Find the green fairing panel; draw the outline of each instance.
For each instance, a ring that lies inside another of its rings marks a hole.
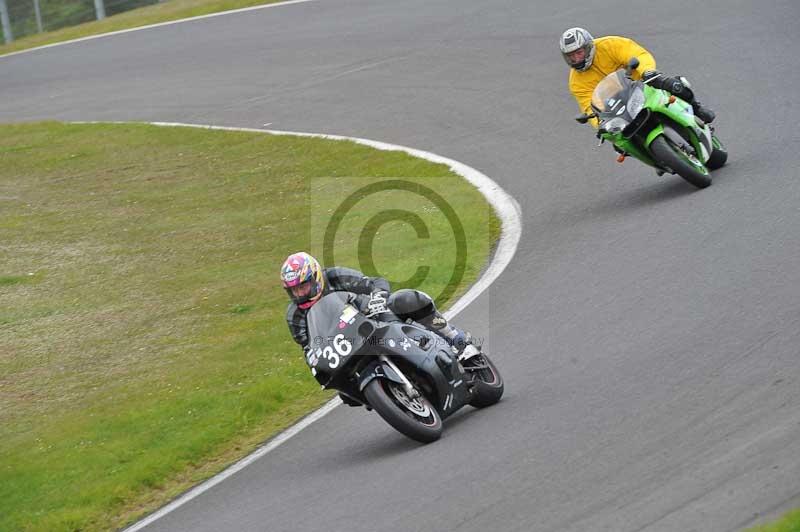
[[[644,107],[649,108],[652,112],[662,114],[669,117],[676,123],[685,127],[689,130],[695,149],[699,149],[697,136],[695,130],[696,124],[693,114],[684,112],[691,106],[682,100],[678,99],[672,104],[666,106],[670,93],[644,85],[645,101]],[[659,123],[648,134],[645,141],[645,149],[629,139],[624,138],[621,133],[604,133],[603,137],[614,144],[626,153],[653,167],[658,167],[649,152],[649,148],[654,139],[664,133],[664,126]]]
[[[697,124],[692,113],[686,113],[685,110],[691,106],[679,99],[676,99],[676,101],[668,107],[664,106],[661,109],[665,115],[669,116],[672,119],[679,124],[693,131]]]
[[[695,130],[697,124],[692,113],[684,112],[692,106],[677,97],[675,102],[667,106],[668,99],[670,95],[668,92],[645,85],[645,106],[656,112],[667,116],[677,123],[687,128],[690,133],[691,141],[695,149],[700,153],[699,144]],[[646,145],[648,149],[653,140],[659,135],[663,133],[663,126],[660,124],[648,134],[646,141]]]
[[[662,134],[664,129],[662,124],[658,124],[653,130],[651,130],[646,139],[645,146],[649,149],[650,145],[656,137]]]

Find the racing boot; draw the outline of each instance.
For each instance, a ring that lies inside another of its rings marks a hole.
[[[423,318],[419,320],[420,323],[439,336],[451,347],[456,355],[461,358],[468,348],[476,349],[474,345],[472,336],[469,332],[463,331],[449,324],[446,319],[437,310],[429,317]]]
[[[704,123],[708,124],[712,122],[715,118],[715,113],[710,109],[704,106],[695,98],[691,103],[695,116],[701,119]]]
[[[707,124],[712,122],[715,118],[715,113],[710,109],[706,107],[696,99],[690,82],[684,75],[676,78],[673,77],[665,78],[663,88],[667,90],[671,93],[681,98],[692,105],[695,116]]]
[[[456,332],[454,337],[450,341],[452,348],[460,360],[470,357],[480,352],[480,350],[473,341],[472,335],[468,332],[459,330],[451,326],[452,329]]]

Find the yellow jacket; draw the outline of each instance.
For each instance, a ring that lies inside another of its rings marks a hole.
[[[643,72],[656,69],[656,63],[654,58],[647,50],[631,39],[618,36],[607,36],[594,39],[595,52],[591,66],[587,71],[579,72],[571,68],[569,79],[569,88],[576,100],[581,111],[588,114],[592,112],[591,107],[591,99],[594,88],[604,77],[620,68],[624,68],[632,57],[637,57],[639,61],[639,67],[633,72],[632,79],[640,79]],[[597,121],[593,119],[592,123],[597,127]]]

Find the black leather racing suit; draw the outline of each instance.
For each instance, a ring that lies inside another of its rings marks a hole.
[[[323,269],[324,285],[323,296],[336,291],[349,291],[357,294],[368,295],[376,291],[384,291],[389,292],[390,286],[388,281],[379,277],[367,277],[361,272],[353,269],[342,267],[332,267]],[[306,316],[307,310],[301,309],[293,302],[288,305],[286,319],[293,339],[305,349],[309,344]]]
[[[444,316],[437,311],[432,298],[423,292],[411,289],[400,289],[389,297],[387,307],[400,319],[412,319],[429,329],[454,345],[463,348],[466,343],[471,343],[471,336],[456,329],[449,324]],[[367,307],[370,295],[377,291],[389,292],[390,288],[389,282],[379,277],[371,278],[356,270],[342,267],[332,267],[323,270],[324,283],[323,296],[336,291],[346,291],[359,294],[363,300],[355,304],[362,310]],[[301,309],[293,301],[287,308],[287,323],[293,338],[305,351],[309,346],[307,319],[307,310]],[[340,398],[349,406],[360,406],[361,403],[340,393]]]

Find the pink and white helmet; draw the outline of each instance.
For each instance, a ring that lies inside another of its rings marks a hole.
[[[288,256],[281,269],[281,278],[283,286],[292,301],[301,309],[308,309],[321,298],[324,287],[324,278],[321,265],[314,257],[304,252],[298,252]]]

